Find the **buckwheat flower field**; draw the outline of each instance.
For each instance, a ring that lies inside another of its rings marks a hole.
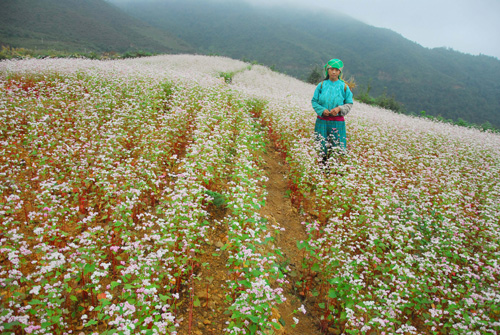
[[[0,61],[0,334],[198,334],[194,321],[198,309],[211,307],[208,290],[204,298],[198,289],[201,275],[216,267],[210,260],[223,260],[224,281],[217,282],[224,294],[219,313],[224,320],[220,334],[290,334],[306,317],[317,326],[310,334],[496,334],[500,332],[500,135],[396,114],[356,102],[347,118],[348,154],[331,157],[326,170],[320,166],[313,134],[315,115],[310,102],[315,87],[262,67],[220,57],[173,55],[114,61],[67,59]],[[301,218],[305,238],[293,242],[301,261],[293,275],[281,251],[280,240],[290,238],[287,229],[261,215],[268,200],[264,153],[270,146],[279,152],[289,190],[286,195]],[[292,324],[277,314],[291,291],[303,304],[293,312]],[[222,242],[212,254],[213,236],[222,236]],[[205,327],[205,334],[216,334]]]

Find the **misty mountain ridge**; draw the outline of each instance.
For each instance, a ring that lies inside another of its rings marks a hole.
[[[357,84],[355,94],[368,91],[372,96],[386,94],[403,103],[408,112],[419,113],[424,109],[428,114],[456,120],[460,118],[478,124],[489,122],[500,128],[500,61],[494,57],[469,55],[445,48],[427,49],[388,29],[374,27],[343,14],[316,10],[300,10],[282,6],[258,6],[235,0],[150,0],[142,1],[120,0],[59,0],[0,0],[2,5],[0,13],[0,43],[14,47],[47,48],[81,51],[85,49],[99,52],[141,50],[157,53],[170,53],[213,54],[262,64],[305,81],[315,68],[321,71],[325,62],[332,58],[341,58],[345,63],[345,78],[354,77]]]

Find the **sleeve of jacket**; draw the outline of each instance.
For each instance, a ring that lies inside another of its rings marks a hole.
[[[318,84],[314,93],[312,100],[312,106],[318,116],[322,116],[324,111],[328,109],[320,104],[319,103],[319,98],[321,91],[321,84]]]
[[[348,85],[345,92],[345,94],[344,105],[340,106],[339,105],[340,109],[339,115],[342,116],[344,116],[348,114],[351,109],[353,105],[353,94],[350,89]]]

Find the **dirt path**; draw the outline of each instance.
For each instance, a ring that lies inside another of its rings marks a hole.
[[[282,250],[285,260],[284,264],[288,264],[291,271],[287,273],[289,283],[285,288],[285,296],[288,300],[278,307],[280,315],[285,321],[285,328],[282,334],[293,335],[313,335],[320,334],[318,327],[318,321],[309,313],[304,314],[300,312],[296,314],[292,313],[303,305],[307,308],[307,301],[303,301],[294,289],[294,283],[297,279],[296,274],[300,271],[302,259],[302,253],[297,247],[297,242],[307,238],[304,227],[301,223],[305,220],[304,216],[300,215],[292,205],[290,199],[287,195],[288,188],[286,178],[287,169],[279,154],[272,145],[268,145],[264,158],[266,163],[265,170],[269,178],[266,187],[268,194],[266,200],[266,204],[262,210],[261,215],[271,221],[274,220],[279,223],[286,230],[281,233],[275,245]],[[293,329],[291,326],[294,322],[293,317],[299,319],[299,323]]]
[[[308,303],[301,298],[294,288],[300,272],[302,257],[302,253],[297,247],[297,241],[306,239],[305,230],[301,222],[307,219],[298,213],[291,203],[290,199],[287,195],[288,188],[286,179],[287,169],[280,155],[270,143],[263,154],[265,172],[269,179],[266,184],[267,195],[266,204],[259,213],[271,223],[277,222],[285,230],[280,233],[274,245],[282,251],[284,260],[279,264],[284,267],[288,266],[287,278],[289,282],[284,287],[285,302],[277,306],[277,314],[273,309],[273,315],[277,318],[281,318],[285,323],[284,328],[277,331],[275,335],[320,335],[317,318],[313,317],[311,313],[292,313],[303,305],[308,309]],[[219,225],[215,225],[208,233],[210,243],[204,246],[204,252],[201,258],[201,262],[209,265],[198,270],[192,284],[194,296],[199,297],[199,304],[190,305],[190,294],[187,287],[183,292],[183,299],[180,316],[178,334],[205,335],[219,335],[224,333],[229,316],[223,312],[229,307],[229,302],[226,298],[228,293],[223,288],[229,277],[226,263],[228,254],[219,248],[227,241],[225,228]],[[223,211],[213,210],[211,214],[213,218],[220,220],[227,214]],[[293,328],[294,318],[299,319],[299,323]]]

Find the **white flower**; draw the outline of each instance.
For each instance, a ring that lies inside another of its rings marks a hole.
[[[298,309],[298,311],[303,312],[301,313],[306,314],[306,311],[304,305],[301,305]]]
[[[34,286],[30,292],[28,293],[38,295],[41,288],[41,286]]]
[[[36,228],[35,228],[33,232],[37,235],[39,235],[43,233],[44,231],[44,229],[40,227]]]

